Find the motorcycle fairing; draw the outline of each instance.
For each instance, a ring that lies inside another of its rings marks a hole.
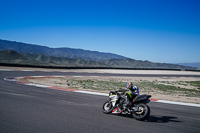
[[[111,111],[113,112],[111,113],[115,114],[119,114],[123,111],[118,107],[117,107]]]

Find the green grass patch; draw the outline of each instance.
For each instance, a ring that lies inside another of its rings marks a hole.
[[[125,83],[123,82],[103,81],[94,80],[90,79],[84,80],[79,80],[73,79],[75,80],[70,80],[66,81],[66,83],[69,87],[78,88],[88,89],[97,90],[101,90],[103,91],[110,90],[108,91],[113,90],[120,88],[124,88],[125,87]]]
[[[187,83],[192,84],[190,85],[197,86],[199,89],[200,87],[200,81],[187,81]]]
[[[192,89],[188,89],[175,86],[171,85],[159,84],[161,82],[157,81],[152,81],[154,82],[143,80],[139,80],[141,81],[135,81],[134,84],[138,86],[140,90],[140,92],[144,93],[153,92],[163,94],[177,94],[185,96],[196,97],[200,97],[200,90]],[[81,89],[88,89],[102,91],[108,91],[115,90],[119,88],[125,88],[126,84],[126,82],[119,81],[111,79],[107,81],[105,81],[97,79],[67,79],[69,80],[65,80],[65,84],[69,87],[77,89],[83,88]],[[190,82],[190,84],[200,85],[199,84],[200,82],[196,82]]]
[[[156,91],[156,90],[161,92],[162,94],[162,92],[165,93],[173,94],[174,92],[174,94],[177,93],[188,96],[196,97],[200,97],[200,90],[190,89],[183,88],[175,86],[170,85],[158,84],[157,82],[143,81],[139,83],[138,84],[138,85],[140,88],[149,89]]]

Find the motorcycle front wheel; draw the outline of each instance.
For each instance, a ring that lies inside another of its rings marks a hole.
[[[138,104],[137,106],[138,110],[137,111],[132,113],[132,116],[137,120],[141,120],[139,121],[145,120],[149,117],[150,113],[150,109],[148,105],[144,104]]]
[[[103,106],[103,113],[108,114],[112,112],[113,107],[111,102],[109,101],[108,101],[104,103]]]

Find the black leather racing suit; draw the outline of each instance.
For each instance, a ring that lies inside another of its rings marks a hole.
[[[131,104],[134,98],[139,95],[139,88],[136,86],[135,86],[130,89],[121,89],[117,91],[119,92],[123,92],[121,93],[125,94],[125,98],[122,104],[121,102],[120,105],[121,103],[120,107],[124,108],[129,107],[127,106],[131,106]],[[123,103],[123,107],[122,106]]]

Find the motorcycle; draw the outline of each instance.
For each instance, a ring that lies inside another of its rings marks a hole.
[[[133,116],[136,120],[140,120],[141,121],[145,120],[149,117],[150,113],[150,109],[148,105],[146,104],[150,102],[149,97],[150,99],[151,95],[139,95],[134,97],[131,102],[131,105],[125,107],[126,102],[125,102],[127,98],[126,97],[126,93],[121,93],[121,94],[117,91],[111,91],[109,94],[109,101],[106,101],[103,105],[103,113],[108,114],[112,113],[113,114],[128,114]]]

